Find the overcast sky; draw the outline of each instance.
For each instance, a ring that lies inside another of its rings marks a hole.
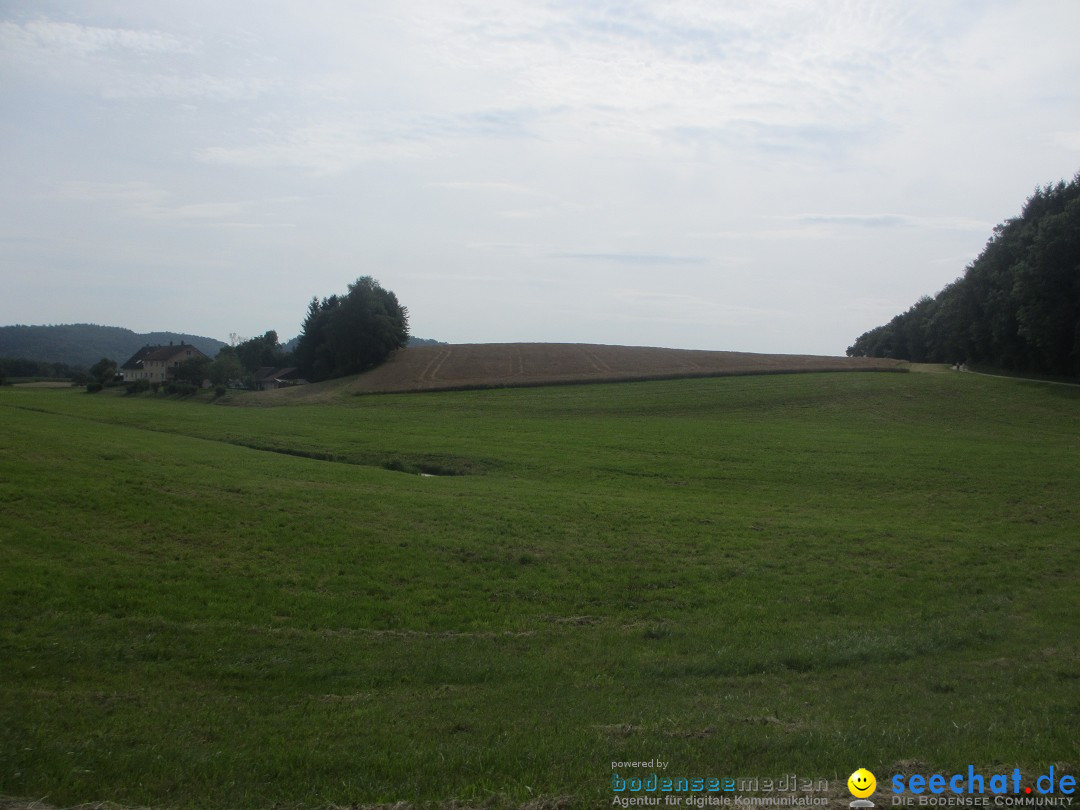
[[[308,0],[303,1],[0,0],[0,324],[93,322],[144,331],[175,330],[226,339],[277,330],[283,341],[298,333],[310,298],[341,292],[359,275],[373,275],[409,308],[412,334],[453,342],[586,342],[748,351],[841,354],[855,338],[955,279],[981,251],[996,224],[1015,215],[1036,186],[1072,178],[1080,168],[1080,0],[877,0],[598,2],[411,0]]]

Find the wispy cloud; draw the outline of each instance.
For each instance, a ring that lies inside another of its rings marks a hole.
[[[422,160],[445,156],[447,150],[460,143],[475,143],[487,140],[512,140],[535,137],[528,131],[529,122],[540,119],[545,113],[538,110],[486,109],[445,113],[408,110],[369,110],[352,104],[304,114],[305,120],[292,120],[300,116],[288,116],[284,121],[276,117],[246,131],[246,141],[235,145],[217,145],[201,149],[197,156],[206,162],[256,167],[290,167],[306,169],[324,175],[343,173],[373,161]]]
[[[631,321],[657,319],[669,322],[715,323],[717,319],[746,319],[775,318],[784,313],[781,309],[750,306],[729,302],[720,302],[704,296],[681,293],[667,293],[650,289],[630,288],[612,290],[611,298],[619,304],[618,311],[606,313],[608,317]]]
[[[288,204],[296,201],[291,199],[241,200],[226,200],[191,202],[178,202],[172,193],[144,181],[132,181],[115,183],[99,182],[70,181],[61,184],[49,197],[59,202],[84,203],[99,209],[110,208],[124,215],[148,220],[169,221],[176,223],[225,227],[292,227],[291,223],[282,222],[277,218],[267,218],[267,210],[283,203]],[[254,218],[263,221],[250,221]]]
[[[233,146],[213,146],[198,150],[197,157],[204,162],[257,169],[282,168],[298,168],[320,175],[338,174],[374,161],[429,159],[437,153],[419,135],[339,122],[306,125],[277,132],[259,132],[251,142]]]
[[[36,64],[68,55],[84,57],[94,54],[111,53],[132,53],[143,56],[173,53],[192,53],[192,45],[171,34],[162,31],[99,27],[46,19],[39,19],[22,23],[7,21],[0,22],[0,45],[9,61]]]
[[[889,228],[913,225],[913,218],[904,216],[889,214],[806,214],[792,218],[797,222],[810,225],[834,225],[870,228]]]
[[[877,229],[882,228],[918,228],[929,229],[989,232],[993,228],[993,223],[965,217],[946,217],[916,216],[896,214],[825,214],[803,214],[785,218],[800,224],[810,226],[830,226]]]
[[[1080,130],[1075,130],[1071,131],[1057,131],[1052,134],[1052,140],[1058,145],[1074,151],[1080,151]]]
[[[703,256],[692,256],[673,254],[639,253],[626,252],[567,252],[548,254],[548,258],[592,262],[598,262],[642,266],[673,265],[688,265],[705,263],[708,259]]]
[[[108,182],[66,181],[48,196],[56,200],[100,204],[113,204],[132,212],[145,211],[160,207],[169,196],[169,193],[145,181]]]
[[[780,122],[739,117],[707,126],[680,126],[658,130],[660,136],[676,144],[696,148],[720,148],[732,152],[756,152],[767,156],[790,155],[801,157],[827,158],[832,161],[840,161],[847,157],[853,148],[863,146],[881,130],[872,125],[855,122],[846,124],[829,121]]]
[[[670,308],[676,307],[680,309],[716,309],[718,306],[716,302],[701,296],[688,294],[659,292],[655,290],[621,288],[612,291],[612,296],[627,304],[640,305],[649,307],[659,305]]]
[[[651,110],[673,132],[726,132],[748,121],[788,130],[771,144],[781,148],[798,132],[858,130],[873,122],[880,106],[871,102],[894,81],[945,70],[944,23],[929,3],[912,10],[892,4],[827,1],[813,4],[757,3],[750,5],[687,2],[664,4],[549,4],[544,13],[524,13],[512,6],[498,8],[498,22],[481,12],[470,36],[450,37],[444,48],[453,61],[488,60],[510,65],[533,106],[560,103],[579,111],[604,105],[609,113],[621,110],[627,117]],[[916,27],[924,35],[914,41],[909,34]]]
[[[429,187],[465,191],[495,192],[531,195],[538,193],[532,189],[523,185],[503,182],[483,181],[442,181],[430,183]]]
[[[24,22],[0,21],[0,65],[33,81],[48,81],[111,99],[199,99],[229,101],[256,97],[272,86],[265,77],[235,71],[222,65],[218,54],[219,71],[209,72],[200,67],[209,61],[202,42],[158,30],[92,26],[63,21],[40,19]]]

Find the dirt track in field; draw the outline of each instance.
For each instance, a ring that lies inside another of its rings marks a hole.
[[[502,344],[460,344],[410,347],[399,351],[385,364],[345,382],[334,383],[335,393],[385,393],[661,379],[757,374],[838,371],[896,370],[906,364],[892,360],[801,355],[781,355],[586,344],[510,343]],[[275,398],[306,399],[318,396],[324,384],[269,392]]]

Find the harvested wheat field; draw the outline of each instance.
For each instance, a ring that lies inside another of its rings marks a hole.
[[[464,344],[410,347],[399,351],[385,364],[349,380],[344,389],[353,393],[383,393],[545,385],[756,374],[836,371],[900,370],[908,364],[897,360],[803,355],[785,355],[588,344],[534,343],[500,343],[496,344]],[[301,399],[317,394],[320,385],[269,392],[276,396]]]

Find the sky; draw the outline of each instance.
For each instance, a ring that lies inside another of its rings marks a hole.
[[[759,352],[842,354],[856,338],[962,275],[1001,222],[1017,215],[1034,189],[1080,172],[1080,0],[793,0],[624,2],[412,0],[184,0],[0,0],[0,324],[91,323],[242,339],[275,329],[283,341],[299,333],[310,299],[343,292],[359,276],[372,275],[408,308],[412,335],[455,343],[580,342]]]

